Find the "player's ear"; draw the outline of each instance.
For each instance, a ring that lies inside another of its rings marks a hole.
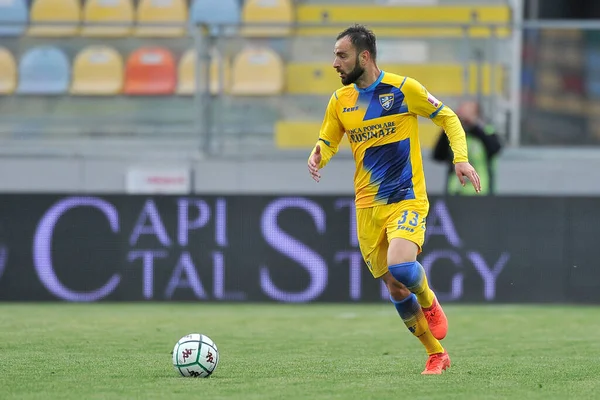
[[[362,66],[366,65],[370,57],[370,54],[368,50],[365,50],[360,53],[360,57],[361,65]]]

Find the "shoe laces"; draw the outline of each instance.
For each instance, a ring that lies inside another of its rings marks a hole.
[[[439,367],[443,359],[443,357],[442,359],[443,353],[439,353],[441,354],[434,354],[429,357],[426,363],[426,369],[429,370],[434,368],[435,367]]]
[[[425,309],[424,312],[425,316],[428,318],[435,317],[437,312],[437,305],[435,301],[434,301],[429,309]]]

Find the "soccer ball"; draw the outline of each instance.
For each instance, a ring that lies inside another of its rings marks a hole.
[[[219,354],[216,344],[206,335],[196,333],[192,333],[181,338],[174,346],[172,358],[173,364],[176,370],[184,377],[207,377],[211,375],[217,367],[219,360]]]

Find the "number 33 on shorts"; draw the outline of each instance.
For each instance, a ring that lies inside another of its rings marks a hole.
[[[410,211],[404,210],[401,215],[399,221],[398,219],[397,228],[398,230],[402,230],[414,233],[417,227],[420,229],[425,229],[425,217],[421,217],[419,213],[415,211]]]

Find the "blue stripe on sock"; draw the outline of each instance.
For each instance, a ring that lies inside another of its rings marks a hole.
[[[394,305],[400,316],[403,320],[407,320],[413,317],[417,314],[420,309],[417,299],[415,295],[411,293],[411,295],[402,300],[398,301],[394,299],[390,296],[390,299]]]

